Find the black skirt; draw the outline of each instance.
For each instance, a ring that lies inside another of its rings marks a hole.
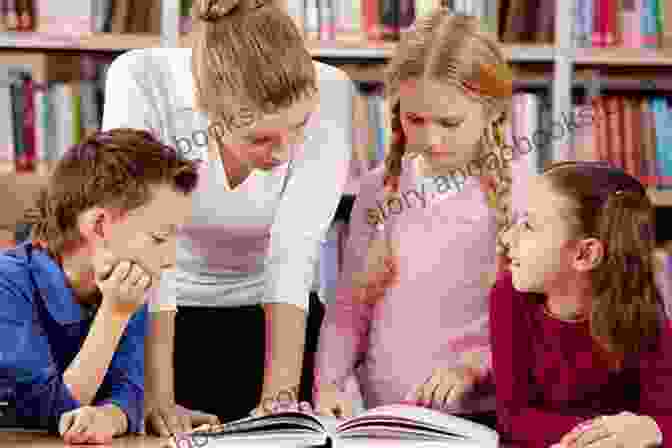
[[[261,305],[228,308],[179,306],[176,314],[174,364],[175,395],[177,403],[188,408],[217,415],[224,422],[245,417],[258,403],[262,391],[264,371],[265,343],[265,316]],[[316,294],[311,292],[300,394],[301,400],[312,402],[312,389],[314,358],[324,309]]]

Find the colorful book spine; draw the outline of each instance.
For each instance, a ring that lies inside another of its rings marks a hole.
[[[35,108],[35,136],[36,158],[36,168],[39,174],[46,174],[50,167],[49,140],[49,99],[46,85],[36,83],[34,100]]]
[[[15,147],[15,171],[24,171],[23,167],[26,159],[24,142],[23,127],[24,97],[22,73],[14,71],[10,71],[10,75],[12,79],[11,85],[12,99],[12,108],[13,128]]]
[[[24,104],[23,122],[24,160],[21,161],[23,170],[28,171],[34,171],[36,159],[35,126],[34,92],[34,85],[31,76],[25,75],[23,78]]]
[[[655,96],[650,99],[651,109],[653,114],[654,124],[656,131],[655,145],[656,151],[656,163],[655,167],[656,171],[656,176],[663,182],[659,182],[658,187],[661,187],[668,183],[665,174],[671,171],[667,168],[665,145],[666,141],[665,132],[665,127],[667,123],[666,117],[667,113],[667,107],[665,99],[659,96]]]
[[[6,67],[0,68],[0,174],[4,174],[15,170],[15,150],[14,127],[14,121],[12,103],[12,90],[10,75]]]

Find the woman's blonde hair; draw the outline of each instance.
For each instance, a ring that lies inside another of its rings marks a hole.
[[[402,82],[422,78],[455,85],[471,98],[483,103],[488,117],[494,117],[484,129],[484,134],[478,143],[481,147],[480,162],[484,160],[493,146],[505,145],[503,125],[509,114],[513,92],[513,75],[494,37],[482,31],[478,19],[469,16],[452,14],[449,9],[441,7],[426,17],[417,21],[414,28],[404,35],[396,53],[388,65],[385,89],[391,108],[392,141],[385,161],[384,186],[387,198],[398,193],[404,155],[411,152],[411,148],[407,148],[405,136],[401,125],[399,92]],[[355,274],[354,285],[361,300],[372,302],[380,299],[396,277],[396,255],[389,234],[380,232],[371,242],[363,271]],[[499,236],[510,224],[511,192],[511,166],[502,160],[495,168],[492,176],[480,175],[483,186],[490,180],[490,191],[496,210],[498,232],[497,253],[501,254],[507,251]]]
[[[194,20],[192,70],[195,85],[198,108],[212,116],[235,122],[241,113],[257,116],[273,113],[315,93],[317,89],[315,68],[311,56],[306,48],[301,34],[293,20],[282,8],[283,1],[259,0],[194,0],[192,15]]]

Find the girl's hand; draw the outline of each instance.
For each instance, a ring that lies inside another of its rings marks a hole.
[[[595,448],[615,448],[619,447],[632,448],[642,448],[662,444],[662,435],[655,421],[651,417],[638,415],[628,412],[622,412],[616,415],[602,416],[581,424],[565,435],[558,444],[554,445],[555,448],[582,448],[586,447]]]
[[[315,399],[315,403],[317,411],[320,415],[342,418],[349,418],[353,416],[353,404],[335,384],[321,384],[314,389]]]
[[[439,410],[454,406],[460,402],[467,394],[473,390],[477,383],[478,379],[478,374],[474,369],[467,367],[460,367],[456,368],[439,368],[435,369],[432,375],[423,383],[413,388],[406,397],[406,401],[416,405],[439,409]]]
[[[125,424],[119,421],[111,412],[107,412],[103,407],[84,406],[65,413],[61,415],[59,423],[59,432],[65,443],[72,444],[107,444],[111,443],[113,438],[119,431],[120,426]]]

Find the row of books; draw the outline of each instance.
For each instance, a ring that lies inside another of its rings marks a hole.
[[[577,47],[611,47],[615,46],[633,48],[657,48],[669,46],[669,39],[666,43],[665,34],[671,32],[672,11],[664,11],[665,0],[576,0],[575,9],[573,39]]]
[[[46,84],[35,82],[30,71],[23,67],[4,66],[0,75],[0,173],[9,171],[24,172],[39,171],[44,172],[57,160],[61,157],[67,148],[79,142],[83,136],[100,128],[101,123],[105,73],[111,62],[108,57],[104,62],[84,58],[82,80],[69,82],[53,82]]]
[[[0,9],[2,16],[1,26],[3,30],[22,31],[35,31],[43,33],[58,35],[66,35],[93,32],[138,33],[146,33],[159,34],[160,30],[162,0],[143,0],[135,3],[130,0],[69,0],[65,1],[45,0],[0,0]]]
[[[630,174],[637,177],[643,184],[661,189],[669,189],[672,185],[672,113],[670,99],[664,96],[620,95],[607,95],[593,98],[591,105],[578,107],[591,107],[595,112],[596,119],[591,120],[576,133],[574,146],[575,156],[584,160],[600,160],[607,161],[612,165],[623,169]]]

